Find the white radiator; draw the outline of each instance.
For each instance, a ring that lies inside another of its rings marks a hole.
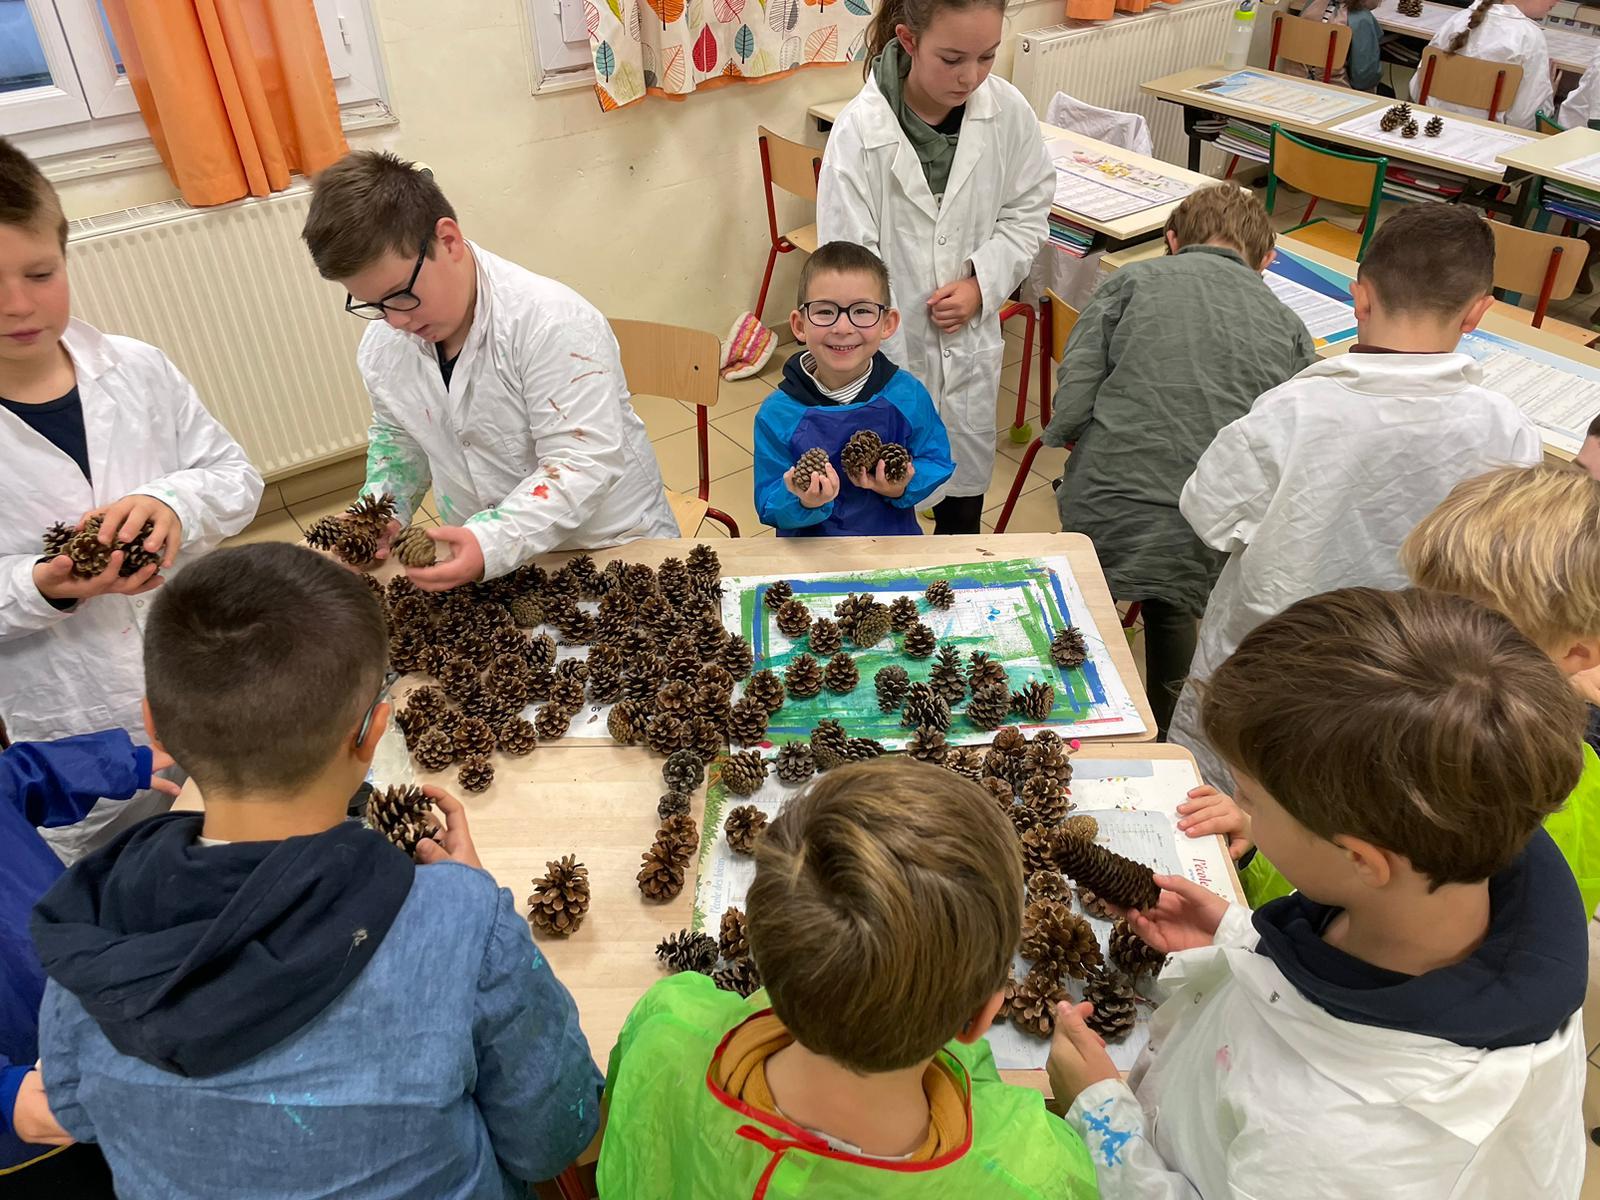
[[[74,313],[105,331],[134,337],[160,347],[196,387],[204,404],[231,432],[263,475],[274,478],[363,449],[371,410],[355,364],[355,349],[366,323],[343,312],[344,292],[319,278],[299,236],[309,203],[309,188],[302,184],[278,195],[202,210],[174,201],[72,223],[69,258]]]
[[[1220,62],[1235,0],[1188,0],[1171,8],[1159,3],[1140,15],[1120,15],[1104,22],[1071,22],[1032,31],[1019,37],[1012,80],[1041,116],[1058,90],[1101,108],[1141,113],[1149,123],[1156,157],[1182,166],[1187,160],[1187,141],[1182,130],[1181,109],[1142,92],[1140,84],[1181,70]],[[1221,162],[1221,155],[1208,145],[1201,166],[1209,172]]]

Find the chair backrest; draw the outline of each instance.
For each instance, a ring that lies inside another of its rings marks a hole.
[[[718,399],[721,350],[719,339],[709,332],[659,323],[612,319],[610,325],[619,344],[626,381],[631,394],[665,397],[693,406],[713,407]]]
[[[1303,140],[1274,124],[1271,133],[1267,208],[1271,212],[1278,180],[1310,196],[1368,211],[1369,224],[1375,220],[1388,158],[1362,156],[1324,148]]]
[[[1080,100],[1064,92],[1056,92],[1049,105],[1045,118],[1047,124],[1093,138],[1135,153],[1151,157],[1154,152],[1153,143],[1146,118],[1142,114],[1102,108]]]
[[[1535,115],[1535,130],[1540,133],[1547,134],[1553,134],[1564,132],[1564,127],[1540,109]]]
[[[822,159],[822,150],[784,138],[763,127],[758,127],[758,142],[760,146],[766,175],[772,184],[783,190],[812,201],[817,199],[817,177]]]
[[[1269,69],[1275,69],[1279,58],[1322,70],[1325,79],[1344,66],[1348,56],[1352,35],[1349,26],[1280,12],[1274,14]]]
[[[1536,314],[1542,319],[1542,308],[1551,300],[1566,300],[1573,292],[1586,262],[1588,245],[1584,240],[1539,232],[1514,226],[1504,222],[1489,221],[1495,240],[1494,286],[1498,289],[1539,297],[1542,303]]]
[[[1049,327],[1050,341],[1048,352],[1052,362],[1061,362],[1068,339],[1079,317],[1079,311],[1070,305],[1051,289],[1045,288],[1043,294],[1043,300],[1047,304],[1050,315]]]
[[[1418,102],[1425,105],[1431,99],[1488,111],[1492,119],[1510,108],[1522,81],[1523,73],[1520,66],[1459,55],[1446,55],[1440,47],[1430,46],[1424,52],[1418,71],[1422,79]]]

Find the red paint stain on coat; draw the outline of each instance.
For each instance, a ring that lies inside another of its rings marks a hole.
[[[579,440],[585,440],[587,435],[581,428],[575,428],[572,432],[573,437]]]
[[[570,382],[576,383],[586,378],[607,374],[604,370],[597,369],[595,370],[581,373],[573,378]]]
[[[547,499],[549,495],[549,490],[548,486],[544,484],[539,484],[531,490],[530,494],[536,498],[543,499]]]

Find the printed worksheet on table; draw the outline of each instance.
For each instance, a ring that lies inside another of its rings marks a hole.
[[[1413,137],[1406,137],[1402,130],[1384,130],[1381,124],[1385,110],[1378,109],[1331,127],[1330,131],[1370,139],[1394,146],[1402,151],[1450,160],[1504,175],[1504,166],[1496,161],[1496,157],[1537,138],[1532,133],[1500,126],[1481,125],[1445,116],[1441,117],[1443,128],[1437,136],[1428,136],[1423,128],[1433,115],[1422,111],[1415,112],[1413,118],[1419,129]]]
[[[1363,93],[1328,89],[1278,78],[1256,71],[1242,70],[1191,88],[1190,92],[1221,97],[1264,111],[1297,118],[1308,123],[1321,123],[1367,107],[1374,102],[1374,98]]]
[[[1181,200],[1193,189],[1189,183],[1064,141],[1049,143],[1057,174],[1054,204],[1057,208],[1098,220],[1110,220]]]
[[[1600,183],[1600,154],[1592,154],[1560,165],[1559,170]]]
[[[1319,348],[1355,337],[1357,329],[1347,281],[1338,273],[1302,258],[1280,244],[1264,278],[1275,295],[1301,318]]]
[[[1482,365],[1482,385],[1506,395],[1538,426],[1545,443],[1575,455],[1581,447],[1589,425],[1600,412],[1600,369],[1478,329],[1462,339],[1459,349],[1475,358]]]

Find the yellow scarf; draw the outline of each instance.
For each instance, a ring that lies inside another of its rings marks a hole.
[[[718,1084],[731,1096],[764,1113],[781,1118],[767,1081],[766,1063],[774,1054],[792,1044],[795,1040],[776,1015],[770,1014],[749,1019],[733,1033],[719,1063]],[[968,1137],[970,1127],[962,1085],[948,1067],[936,1058],[926,1069],[922,1083],[930,1114],[928,1131],[923,1144],[904,1161],[918,1163],[937,1159],[957,1149]]]

